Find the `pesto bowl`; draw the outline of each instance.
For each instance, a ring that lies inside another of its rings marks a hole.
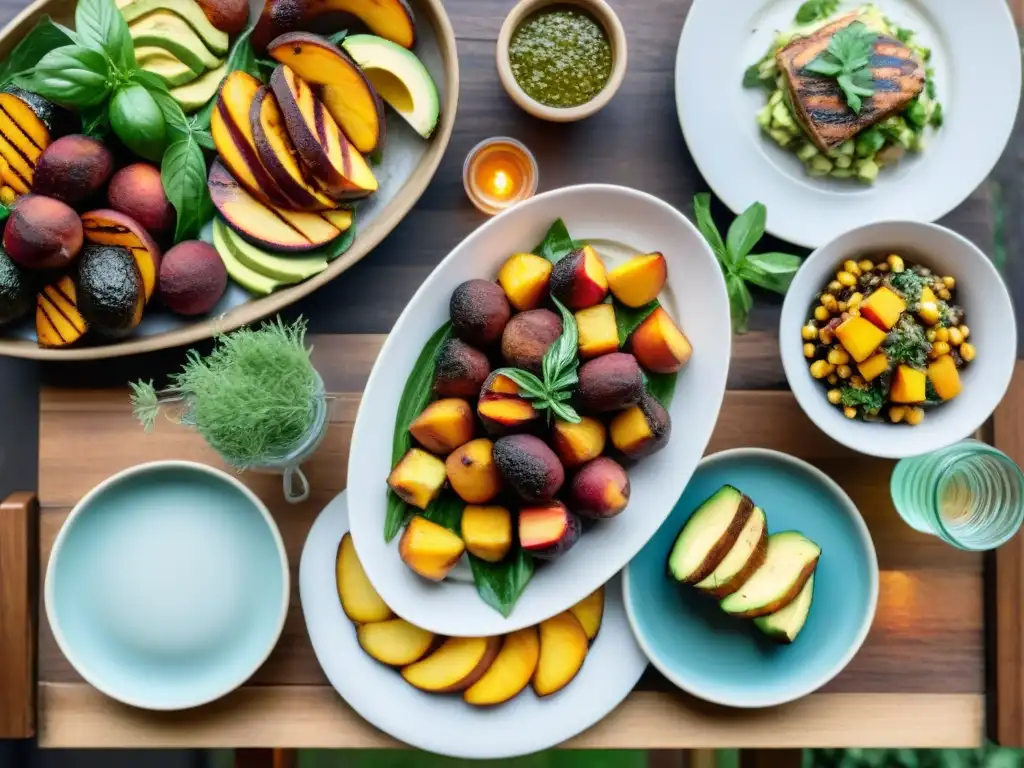
[[[724,396],[731,350],[731,329],[724,277],[712,252],[695,227],[677,209],[644,192],[612,185],[580,185],[547,192],[517,205],[487,222],[458,245],[423,283],[394,326],[370,374],[354,426],[348,464],[348,494],[353,542],[370,581],[394,612],[415,625],[445,636],[491,636],[534,625],[572,606],[613,577],[643,547],[675,505],[710,440]],[[452,289],[471,278],[493,281],[507,258],[540,242],[555,218],[563,219],[570,233],[593,244],[610,267],[638,253],[662,252],[667,262],[667,282],[659,298],[690,339],[694,354],[680,373],[668,410],[675,428],[664,448],[629,467],[630,503],[622,514],[594,525],[559,559],[539,567],[507,618],[483,602],[471,580],[454,570],[444,582],[434,584],[418,576],[399,558],[399,536],[386,543],[384,532],[396,415],[407,380],[428,339],[449,319]]]
[[[1009,387],[1016,359],[1017,333],[1014,312],[1005,283],[988,257],[970,241],[943,226],[909,221],[880,222],[851,230],[810,254],[796,275],[785,297],[780,324],[780,350],[786,375],[796,399],[809,418],[831,438],[857,452],[894,460],[937,451],[974,434],[993,413]],[[906,262],[920,264],[939,274],[955,277],[959,304],[963,307],[977,356],[962,372],[963,389],[957,397],[930,410],[920,425],[873,423],[850,419],[827,401],[825,388],[810,375],[800,332],[825,285],[845,260],[893,253],[901,255]]]

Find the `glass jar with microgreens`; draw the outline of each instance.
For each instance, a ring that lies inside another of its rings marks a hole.
[[[310,486],[300,467],[318,448],[328,429],[331,399],[326,395],[323,381],[312,365],[305,341],[306,323],[301,319],[288,326],[280,318],[257,329],[244,328],[217,338],[212,352],[205,357],[190,349],[181,372],[172,375],[167,387],[157,390],[151,382],[131,382],[131,400],[135,414],[147,431],[151,431],[161,410],[175,423],[196,430],[226,463],[239,471],[252,470],[282,474],[285,499],[294,504],[309,497]]]

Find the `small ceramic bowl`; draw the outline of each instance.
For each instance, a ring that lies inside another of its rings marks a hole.
[[[244,683],[267,658],[281,634],[289,602],[290,579],[286,552],[277,527],[263,503],[238,480],[221,471],[192,462],[170,461],[145,464],[120,472],[94,488],[74,507],[54,543],[47,568],[44,592],[46,614],[58,646],[82,677],[101,692],[128,705],[155,710],[176,710],[198,706],[218,698]]]
[[[885,458],[904,458],[939,450],[973,434],[989,418],[1005,394],[1011,380],[1017,354],[1017,331],[1011,300],[1002,278],[986,255],[971,242],[944,227],[933,224],[894,221],[873,224],[851,230],[810,254],[798,271],[786,295],[781,316],[780,351],[789,385],[806,415],[831,438],[858,452]],[[971,330],[970,342],[977,349],[976,359],[962,371],[963,390],[956,398],[930,410],[920,425],[873,423],[845,418],[841,410],[827,402],[825,387],[811,376],[802,349],[801,327],[806,323],[819,295],[844,261],[895,253],[901,255],[907,263],[918,263],[956,279],[956,302],[965,310],[965,322]]]
[[[857,653],[869,631],[876,610],[879,583],[877,559],[869,531],[853,502],[836,483],[815,467],[783,453],[761,449],[736,449],[705,457],[667,520],[624,571],[623,588],[627,614],[639,643],[655,667],[680,689],[711,702],[731,707],[756,708],[774,706],[798,699],[821,687],[840,673]],[[791,645],[782,645],[764,637],[751,621],[727,616],[714,599],[677,583],[667,575],[667,560],[678,533],[695,509],[724,484],[734,485],[765,511],[769,534],[796,529],[819,545],[822,553],[814,574],[813,598],[806,624]]]
[[[496,59],[499,78],[508,95],[526,112],[540,119],[555,122],[572,122],[591,116],[600,110],[612,99],[622,82],[627,66],[627,45],[625,32],[616,14],[605,0],[520,0],[509,13],[500,30],[497,42]],[[553,5],[570,5],[577,6],[587,12],[603,27],[611,46],[612,66],[609,78],[603,89],[591,100],[580,105],[562,108],[545,105],[529,96],[520,86],[513,75],[509,59],[509,47],[512,36],[527,17],[544,8]]]

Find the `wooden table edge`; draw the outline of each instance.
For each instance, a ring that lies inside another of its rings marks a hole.
[[[0,503],[0,675],[0,740],[30,738],[35,733],[36,622],[37,546],[38,522],[36,495],[28,492],[15,492]]]

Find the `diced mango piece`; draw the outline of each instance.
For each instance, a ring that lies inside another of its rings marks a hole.
[[[551,262],[539,256],[528,253],[517,253],[510,257],[501,268],[498,275],[498,281],[508,297],[510,303],[520,312],[536,308],[548,292],[549,281],[553,266]]]
[[[882,286],[868,297],[860,306],[861,316],[867,319],[884,331],[888,331],[893,328],[906,308],[906,303],[901,296],[886,286]]]
[[[919,300],[919,303],[937,303],[938,299],[930,287],[926,286],[922,288]]]
[[[608,272],[608,282],[611,291],[618,301],[629,307],[638,308],[657,298],[667,280],[667,267],[665,257],[660,252],[637,256]]]
[[[926,398],[926,374],[903,364],[896,368],[890,390],[889,398],[893,403],[912,404],[924,402]]]
[[[437,455],[446,455],[473,438],[475,423],[472,406],[465,400],[457,398],[448,398],[432,402],[410,425],[409,430],[413,437],[427,450]]]
[[[579,311],[575,313],[578,330],[579,350],[580,357],[584,360],[617,351],[619,347],[618,331],[612,304],[602,303]]]
[[[836,336],[841,344],[857,363],[863,362],[874,353],[886,338],[886,333],[864,317],[850,317],[836,328]]]
[[[490,562],[497,562],[503,559],[511,547],[512,541],[512,519],[510,511],[506,507],[492,506],[466,505],[461,521],[461,535],[468,551],[483,560]]]
[[[413,448],[408,451],[394,468],[388,478],[388,484],[397,495],[412,506],[424,509],[439,495],[447,479],[445,462],[421,449]]]
[[[464,543],[458,535],[436,523],[418,515],[411,519],[399,542],[399,550],[402,561],[415,572],[427,579],[434,581],[442,581],[460,559],[465,549]]]
[[[858,365],[858,370],[860,374],[866,381],[870,382],[879,376],[887,370],[889,365],[888,355],[884,352],[879,352]]]
[[[950,400],[957,396],[962,390],[962,383],[954,360],[951,355],[947,354],[939,357],[929,364],[927,376],[930,381],[937,395],[943,400]]]

